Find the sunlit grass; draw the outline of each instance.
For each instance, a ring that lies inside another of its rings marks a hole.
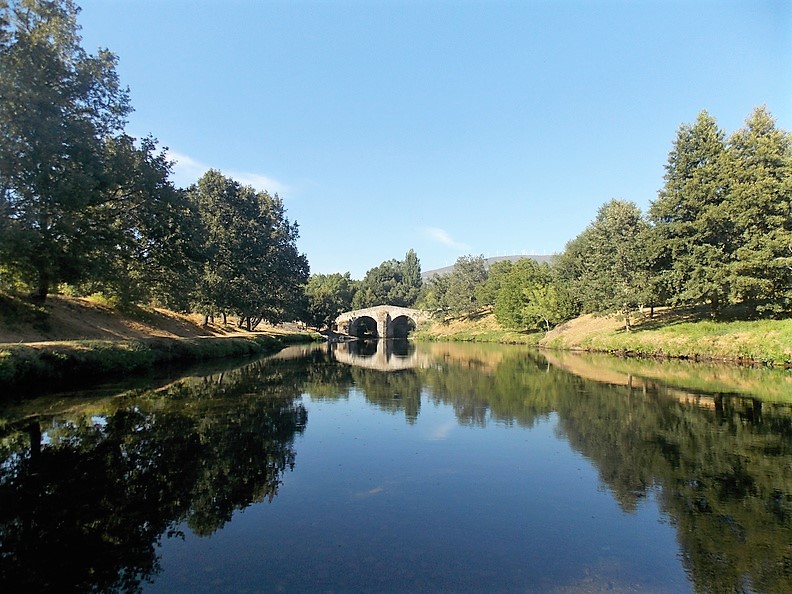
[[[616,317],[583,316],[561,325],[545,336],[543,332],[523,333],[507,330],[501,327],[491,314],[472,319],[461,318],[444,323],[434,322],[415,334],[415,340],[440,340],[526,344],[537,344],[543,347],[618,353],[649,357],[661,357],[733,361],[781,366],[792,365],[792,320],[722,321],[696,318],[702,314],[696,310],[665,310],[657,311],[653,318],[638,316],[633,331],[627,331],[622,320]]]
[[[0,384],[44,384],[55,381],[68,381],[80,378],[97,378],[142,372],[159,365],[262,354],[277,351],[289,342],[311,340],[309,335],[295,336],[260,334],[252,334],[242,336],[183,339],[158,338],[120,341],[96,340],[69,341],[31,344],[5,344],[0,352]]]

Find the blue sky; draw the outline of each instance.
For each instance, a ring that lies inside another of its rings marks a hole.
[[[782,129],[792,128],[792,3],[787,1],[653,1],[649,0],[507,1],[373,0],[366,1],[164,0],[78,0],[84,47],[91,53],[104,46],[118,55],[120,81],[130,88],[133,108],[127,129],[134,136],[154,135],[177,161],[173,181],[185,188],[211,166],[244,183],[281,194],[290,219],[300,223],[299,249],[307,255],[313,273],[350,272],[355,279],[383,261],[416,249],[424,271],[451,264],[461,255],[549,254],[558,252],[593,220],[600,205],[612,198],[632,200],[645,210],[663,184],[664,166],[679,125],[691,122],[705,108],[728,133],[738,129],[755,106],[766,104]]]

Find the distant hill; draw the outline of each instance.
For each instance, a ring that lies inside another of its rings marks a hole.
[[[532,259],[539,263],[550,263],[555,256],[550,255],[513,255],[509,256],[499,256],[487,258],[485,260],[485,265],[488,269],[493,264],[500,261],[507,260],[515,262],[522,259]],[[450,273],[454,270],[454,265],[427,271],[421,273],[422,280],[426,281],[435,276],[442,276]]]

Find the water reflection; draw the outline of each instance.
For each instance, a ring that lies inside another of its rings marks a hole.
[[[330,352],[334,359],[345,364],[380,371],[397,371],[427,366],[431,360],[426,354],[416,349],[414,344],[405,339],[391,339],[387,340],[359,340],[329,344]]]
[[[307,430],[307,411],[299,397],[306,393],[312,401],[333,403],[361,395],[374,407],[416,425],[424,407],[451,407],[458,425],[484,428],[492,424],[529,428],[556,418],[555,432],[595,466],[602,484],[626,514],[635,514],[642,502],[654,496],[676,531],[691,589],[702,592],[749,591],[792,592],[792,398],[786,399],[790,375],[722,368],[650,365],[646,363],[539,353],[525,349],[470,345],[406,345],[380,341],[331,347],[293,347],[272,358],[237,369],[184,380],[150,390],[136,389],[113,398],[37,408],[34,402],[6,409],[0,431],[0,581],[5,590],[136,590],[160,571],[157,544],[185,527],[197,535],[211,535],[228,523],[234,511],[276,496],[286,473],[298,462],[295,438]]]
[[[183,521],[196,534],[209,536],[229,521],[233,512],[254,502],[272,499],[277,493],[283,473],[295,465],[294,437],[306,428],[306,408],[294,398],[300,394],[283,378],[296,370],[257,363],[231,372],[179,382],[152,392],[126,395],[111,404],[103,399],[96,408],[85,406],[68,414],[42,415],[29,421],[4,426],[0,446],[0,579],[4,591],[135,591],[160,570],[155,548],[163,536],[174,536]]]

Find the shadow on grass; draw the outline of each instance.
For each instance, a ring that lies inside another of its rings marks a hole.
[[[759,319],[754,308],[743,304],[726,307],[716,319],[712,317],[710,307],[706,305],[690,306],[680,306],[655,309],[654,314],[650,319],[647,309],[643,315],[637,314],[633,331],[643,331],[656,330],[666,327],[687,323],[692,323],[706,321],[723,322],[750,321]],[[621,332],[626,332],[623,328]]]

